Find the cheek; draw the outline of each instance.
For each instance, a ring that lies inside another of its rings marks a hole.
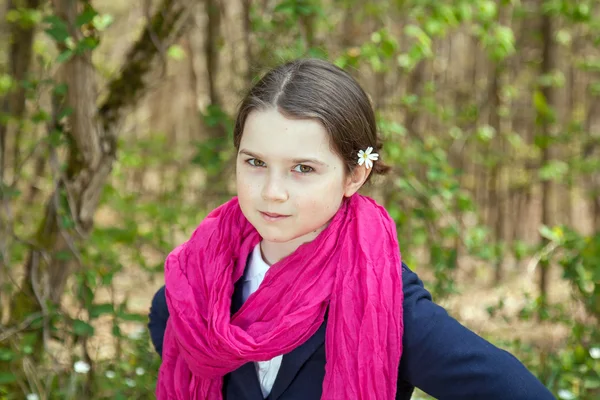
[[[253,182],[247,174],[242,171],[238,171],[236,174],[236,183],[237,195],[240,200],[251,198],[253,193],[255,190],[255,186]]]
[[[301,193],[301,197],[296,199],[298,200],[297,206],[306,210],[312,215],[316,217],[323,218],[332,216],[338,209],[344,194],[342,185],[340,183],[336,178],[335,180],[330,180],[319,187],[309,191],[305,189],[299,193]]]

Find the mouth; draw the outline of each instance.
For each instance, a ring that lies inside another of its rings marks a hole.
[[[275,213],[271,213],[259,211],[262,217],[266,220],[270,222],[274,221],[278,221],[286,218],[290,216],[288,215],[279,214]]]

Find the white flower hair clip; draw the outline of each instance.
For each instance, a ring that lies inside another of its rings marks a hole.
[[[365,150],[367,151],[360,150],[358,153],[358,164],[361,165],[365,164],[366,169],[370,169],[373,165],[373,161],[379,160],[378,159],[380,154],[376,153],[372,153],[373,149],[373,147],[369,147]]]

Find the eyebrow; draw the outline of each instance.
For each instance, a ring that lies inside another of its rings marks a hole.
[[[297,158],[290,161],[293,163],[298,164],[311,163],[324,166],[327,166],[327,164],[317,159],[313,158]],[[263,157],[255,153],[253,153],[245,149],[241,149],[238,154],[244,154],[251,157],[259,159],[263,159]]]

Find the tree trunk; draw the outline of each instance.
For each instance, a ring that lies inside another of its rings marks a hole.
[[[581,153],[581,158],[585,160],[594,157],[598,157],[600,146],[600,101],[596,96],[592,95],[587,113],[587,118],[585,124],[585,130],[587,137],[584,138]],[[589,210],[592,220],[592,229],[596,232],[600,232],[600,177],[597,174],[585,177],[586,192],[589,197]]]
[[[209,105],[219,110],[223,109],[221,98],[217,88],[217,77],[219,69],[219,63],[220,59],[218,45],[221,39],[221,16],[218,0],[206,0],[205,4],[207,16],[207,22],[204,47],[207,66],[207,84],[209,88]],[[209,207],[215,206],[222,201],[221,197],[226,191],[230,170],[224,168],[213,171],[207,171],[207,177],[206,184],[204,188],[204,196],[206,203]],[[227,143],[227,131],[224,124],[219,123],[213,126],[206,126],[209,140],[212,142],[214,151],[218,153],[222,152]]]
[[[552,160],[552,145],[551,141],[552,137],[551,129],[553,121],[553,107],[555,103],[555,89],[548,85],[542,88],[541,91],[549,110],[544,113],[538,113],[538,117],[540,122],[540,136],[542,137],[541,154],[541,166],[547,165]],[[540,72],[543,76],[551,73],[555,65],[555,47],[553,41],[553,24],[552,17],[548,14],[542,11],[541,31],[542,46],[542,58]],[[542,224],[550,227],[554,224],[552,205],[554,185],[551,179],[542,180],[541,188],[542,204]],[[541,319],[547,305],[548,283],[548,277],[550,265],[548,258],[540,261],[539,276],[539,285],[540,299],[539,316]],[[544,246],[548,244],[548,240],[542,237],[542,242]],[[540,4],[543,5],[544,1],[542,0]]]
[[[503,266],[503,252],[502,248],[504,239],[504,217],[503,208],[505,196],[502,177],[503,177],[502,161],[498,154],[503,154],[503,137],[501,129],[501,122],[499,113],[500,101],[500,82],[501,66],[499,61],[491,69],[491,80],[488,98],[489,110],[489,123],[496,133],[492,143],[492,149],[491,156],[493,160],[493,164],[490,175],[490,185],[489,202],[488,209],[490,217],[488,222],[493,224],[494,228],[496,245],[495,260],[494,283],[499,284],[503,277],[502,264]]]
[[[207,23],[205,37],[205,52],[207,67],[207,81],[209,92],[210,103],[213,105],[220,105],[221,104],[216,85],[216,78],[219,66],[219,60],[218,43],[220,35],[221,14],[218,5],[218,0],[206,0]]]
[[[9,41],[10,45],[8,50],[9,62],[9,73],[13,81],[18,83],[27,80],[31,66],[34,31],[33,27],[24,27],[19,22],[9,23]],[[4,204],[8,200],[5,190],[8,183],[5,179],[8,166],[8,144],[7,137],[10,133],[8,124],[0,123],[0,206],[2,210],[0,214],[0,236],[2,240],[0,244],[0,292],[5,284],[5,273],[8,267],[4,262],[10,260],[7,251],[9,245],[7,242],[12,230],[12,222],[5,211],[9,207]],[[18,121],[24,117],[26,103],[25,90],[20,83],[17,88],[10,92],[0,101],[1,107],[0,114],[9,115]],[[14,178],[12,183],[16,182],[18,173],[19,175],[21,127],[14,128],[13,153],[12,161]],[[7,7],[7,12],[18,8],[25,7],[31,9],[37,9],[40,5],[41,0],[27,0],[24,4],[15,0],[9,0]],[[0,299],[0,321],[4,320],[3,312],[8,298],[3,296]]]
[[[243,22],[244,30],[244,44],[246,61],[247,65],[246,76],[246,80],[245,84],[249,86],[252,81],[253,77],[253,68],[255,68],[252,47],[251,34],[252,30],[250,14],[251,10],[251,0],[242,0],[243,12],[244,18]]]
[[[105,100],[97,107],[98,102],[95,73],[89,52],[74,55],[63,67],[60,77],[68,86],[67,103],[74,109],[69,118],[69,131],[64,133],[68,140],[68,156],[66,172],[62,173],[56,162],[53,166],[56,185],[53,194],[46,200],[45,213],[27,260],[25,274],[19,290],[11,300],[11,322],[15,322],[33,313],[41,311],[47,319],[46,307],[48,303],[59,304],[68,277],[77,270],[83,267],[79,261],[77,245],[87,238],[93,227],[93,219],[100,197],[116,156],[117,133],[126,116],[127,110],[143,95],[156,63],[162,53],[154,40],[159,39],[162,48],[170,45],[180,36],[188,25],[187,3],[182,0],[163,0],[137,41],[128,52],[125,63],[118,77],[109,83]],[[82,4],[71,0],[57,0],[53,2],[56,14],[68,23],[72,34],[77,41],[81,36],[74,23]],[[44,355],[40,331],[32,357],[38,360]],[[70,260],[64,260],[65,253],[71,255]]]

